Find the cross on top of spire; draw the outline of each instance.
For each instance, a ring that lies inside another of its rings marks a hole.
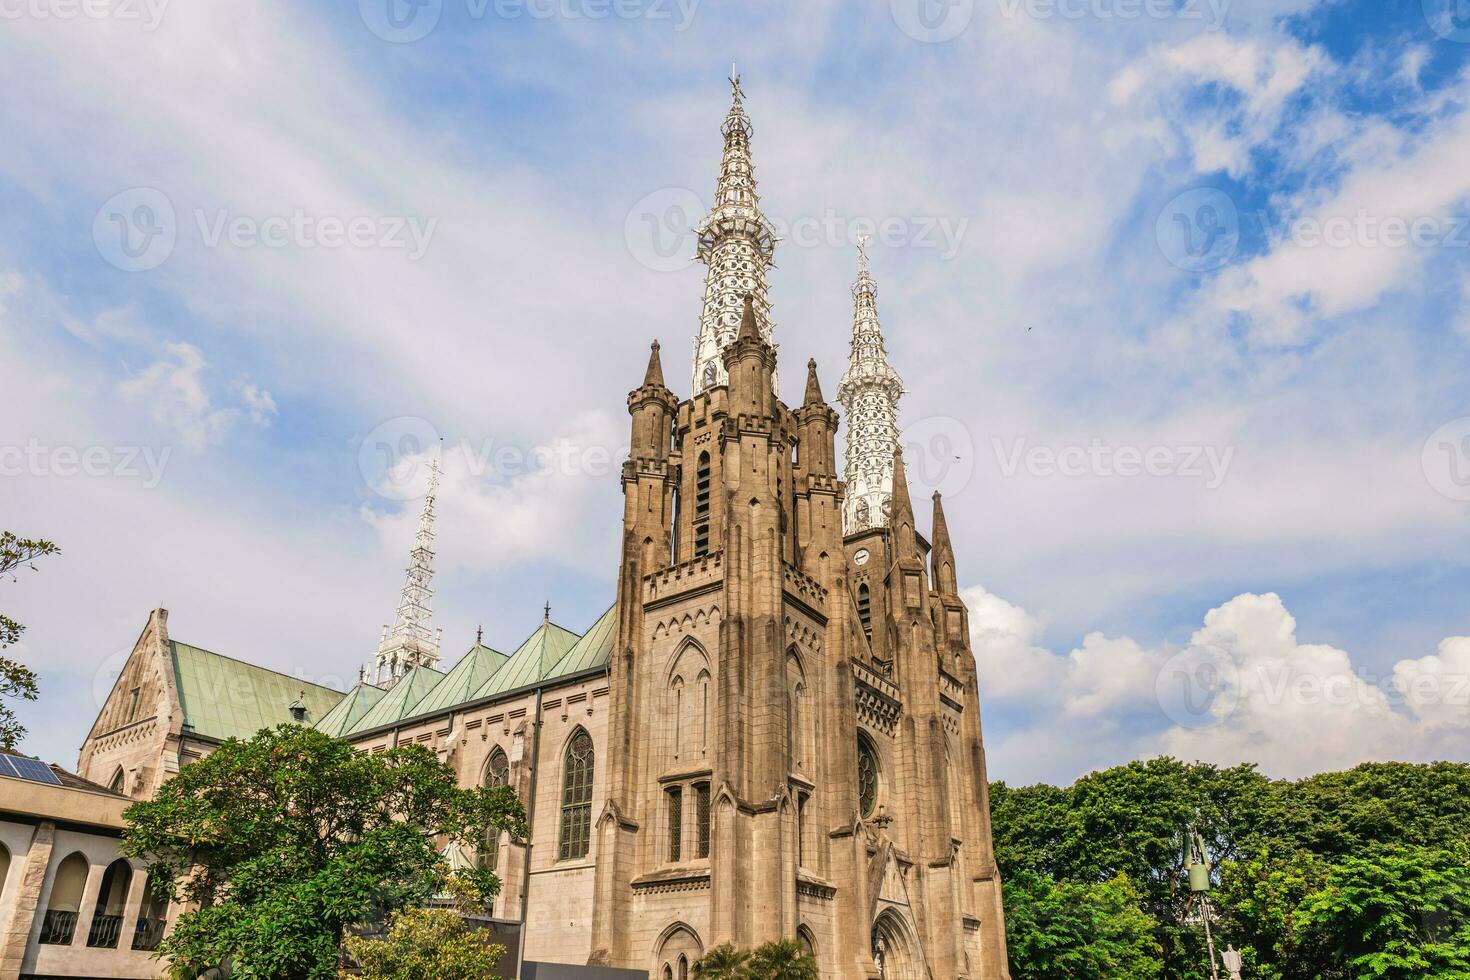
[[[731,74],[729,78],[732,88],[732,100],[737,103],[743,101],[742,76],[736,71],[736,63],[732,60]]]
[[[861,274],[869,272],[869,256],[867,251],[867,247],[871,237],[867,235],[862,235],[858,237],[857,244],[859,259],[859,270]]]

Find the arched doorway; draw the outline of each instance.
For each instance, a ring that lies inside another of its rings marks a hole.
[[[902,917],[890,909],[881,914],[875,922],[872,932],[872,955],[882,980],[923,980],[924,969],[920,952],[908,925]]]

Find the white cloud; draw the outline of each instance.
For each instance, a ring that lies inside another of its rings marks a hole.
[[[235,383],[235,390],[242,400],[252,422],[261,426],[268,426],[278,413],[278,408],[270,392],[247,381],[241,380]]]
[[[1342,649],[1298,640],[1295,621],[1276,594],[1243,594],[1210,611],[1185,647],[1146,647],[1131,639],[1089,634],[1080,647],[1062,657],[1038,645],[1038,623],[1029,613],[977,587],[966,591],[983,696],[989,706],[1039,708],[1027,724],[999,739],[991,750],[992,767],[1003,776],[1023,770],[1066,782],[1092,767],[1119,764],[1136,757],[1163,754],[1230,765],[1253,761],[1274,777],[1293,777],[1348,767],[1367,760],[1425,761],[1462,756],[1470,747],[1470,637],[1444,639],[1437,655],[1398,662],[1390,676],[1375,678]]]
[[[118,388],[125,398],[145,406],[153,420],[174,430],[187,448],[200,450],[219,441],[236,419],[234,410],[215,407],[202,377],[208,365],[200,349],[182,341],[163,344],[164,354],[146,368],[121,382]]]

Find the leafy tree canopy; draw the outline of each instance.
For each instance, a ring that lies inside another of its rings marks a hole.
[[[9,531],[0,532],[0,578],[15,579],[17,571],[23,568],[35,569],[35,560],[60,553],[59,547],[49,540],[21,538]],[[18,661],[0,655],[0,698],[36,700],[38,696],[37,674]],[[19,724],[13,710],[0,699],[0,749],[14,750],[24,736],[25,728]],[[0,649],[7,648],[18,642],[25,626],[0,613]]]
[[[129,807],[123,852],[148,864],[149,878],[171,898],[199,904],[199,909],[182,915],[160,949],[178,975],[190,978],[227,963],[235,976],[254,978],[335,977],[343,928],[350,924],[380,921],[398,909],[418,905],[448,888],[452,877],[487,902],[500,889],[493,873],[475,868],[452,872],[439,851],[449,841],[472,849],[494,829],[522,838],[526,832],[524,808],[508,788],[460,790],[453,771],[423,747],[408,746],[370,755],[313,729],[284,724],[245,741],[231,739],[163,784],[154,799]]]
[[[386,938],[376,939],[348,936],[346,942],[347,952],[360,968],[363,980],[478,980],[495,976],[506,947],[489,942],[484,931],[475,928],[457,912],[444,909],[405,909],[395,913]]]

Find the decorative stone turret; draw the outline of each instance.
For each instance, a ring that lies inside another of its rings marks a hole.
[[[746,296],[752,298],[760,334],[767,343],[775,347],[765,273],[772,264],[776,238],[773,227],[760,210],[750,146],[753,129],[745,111],[739,75],[732,77],[732,104],[722,127],[725,147],[712,210],[698,226],[698,258],[708,266],[699,332],[694,345],[692,388],[694,394],[728,383],[722,353],[735,339],[741,324]],[[774,390],[779,390],[774,371],[771,379]]]
[[[844,509],[846,533],[853,534],[870,528],[888,526],[893,486],[894,455],[899,445],[898,402],[904,391],[900,377],[888,362],[876,306],[876,285],[870,273],[865,237],[859,244],[859,276],[852,290],[855,304],[849,367],[838,388],[838,400],[845,410],[847,425],[844,477],[848,489]]]

